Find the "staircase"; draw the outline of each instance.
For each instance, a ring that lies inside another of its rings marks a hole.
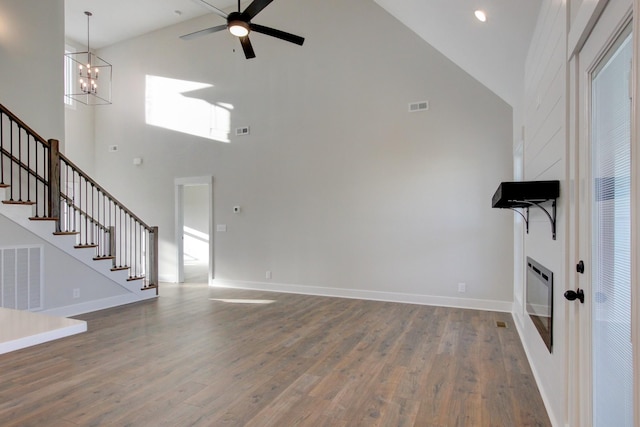
[[[158,293],[158,228],[150,226],[145,223],[58,151],[59,142],[53,139],[46,141],[0,103],[0,209],[1,214],[86,264],[96,271],[143,299],[155,297]]]

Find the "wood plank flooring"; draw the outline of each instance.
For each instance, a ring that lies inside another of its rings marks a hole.
[[[403,304],[225,289],[210,289],[202,285],[162,285],[160,299],[79,316],[89,324],[89,332],[0,356],[0,426],[279,426],[390,426],[442,427],[459,426],[549,426],[550,424],[510,314]],[[508,328],[496,328],[496,321],[506,321]]]

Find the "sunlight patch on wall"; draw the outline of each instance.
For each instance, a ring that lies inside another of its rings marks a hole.
[[[185,226],[183,232],[184,257],[185,264],[197,264],[200,262],[208,262],[209,256],[209,235],[192,228]]]
[[[214,87],[211,84],[147,75],[146,80],[146,123],[152,125],[179,132],[227,143],[229,142],[231,110],[234,106],[224,103],[211,103],[196,97],[196,91]]]
[[[5,11],[0,10],[0,44],[4,45],[9,37],[11,33],[9,24],[9,20],[6,15]]]

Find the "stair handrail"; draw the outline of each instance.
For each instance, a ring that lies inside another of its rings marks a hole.
[[[44,145],[48,147],[49,145],[48,141],[46,140],[36,132],[19,118],[7,108],[4,105],[0,104],[0,111],[9,117],[13,121],[16,123],[28,133],[37,140]]]
[[[66,163],[70,166],[78,173],[88,182],[95,187],[106,196],[110,198],[115,203],[123,210],[128,213],[131,217],[137,221],[147,229],[150,230],[154,227],[148,225],[130,210],[120,202],[106,190],[94,180],[85,173],[81,169],[65,156],[61,153],[59,153],[60,158]]]
[[[107,234],[110,246],[109,251],[115,253],[114,245],[116,241],[114,225],[107,222],[102,223],[99,219],[100,215],[95,216],[87,211],[81,206],[75,204],[74,197],[69,197],[66,190],[62,192],[61,185],[63,171],[61,167],[62,163],[66,164],[65,173],[70,167],[72,172],[92,187],[92,198],[94,189],[109,201],[109,205],[135,223],[121,224],[122,230],[118,233],[124,233],[124,239],[130,243],[136,238],[135,249],[142,251],[144,246],[144,262],[142,253],[130,254],[134,251],[129,247],[129,260],[132,268],[139,268],[144,276],[130,275],[130,280],[146,278],[145,288],[155,287],[157,295],[158,275],[158,227],[148,225],[59,151],[59,141],[54,139],[46,140],[6,107],[0,103],[0,184],[4,184],[4,162],[8,159],[11,169],[9,180],[15,179],[13,165],[16,165],[17,178],[19,186],[17,201],[13,202],[13,196],[9,203],[25,203],[39,205],[39,195],[44,193],[42,212],[36,206],[34,219],[43,219],[56,220],[56,232],[61,232],[62,222],[61,202],[67,211],[72,210],[74,215],[78,215]],[[10,145],[5,146],[3,125],[8,120]],[[22,183],[26,179],[26,201],[22,200],[23,194]],[[31,201],[29,190],[34,184],[35,202]],[[26,163],[22,161],[23,153],[22,143],[26,144]],[[35,156],[35,171],[31,166],[31,156]],[[18,127],[17,137],[13,133],[14,126]],[[137,227],[141,227],[147,232],[143,241],[143,231]],[[43,163],[38,163],[39,155],[42,155]],[[33,141],[33,152],[29,151],[32,145],[29,141]],[[115,265],[115,256],[109,258],[114,258],[114,267],[123,267]],[[14,148],[15,139],[19,148]],[[36,180],[29,182],[29,176]],[[92,213],[94,204],[92,199],[91,204]],[[127,231],[134,235],[126,235]],[[97,258],[105,257],[98,254]],[[89,203],[85,200],[86,208]],[[26,135],[25,141],[21,138]]]
[[[148,282],[148,286],[157,286],[158,282],[158,227],[148,225],[116,198],[112,195],[65,156],[59,152],[57,163],[65,166],[63,174],[62,169],[59,175],[68,175],[67,168],[70,168],[74,179],[76,176],[91,186],[92,196],[94,193],[101,194],[123,213],[142,227],[149,233],[149,249],[147,253],[149,257],[148,262],[142,264],[148,265],[148,270],[145,269],[145,275]],[[111,224],[107,224],[102,222],[87,211],[77,206],[73,200],[66,194],[60,193],[60,198],[66,203],[68,208],[72,208],[75,214],[79,212],[81,216],[90,221],[92,226],[96,224],[101,228],[111,234],[109,237],[109,253],[102,256],[114,256],[114,269],[123,266],[115,264],[116,244],[115,236],[110,232],[113,228]],[[138,267],[135,261],[140,261],[140,259],[136,259],[129,253],[127,258],[131,261],[130,270],[133,274],[129,276],[132,280],[138,277]],[[128,226],[124,224],[124,229]],[[132,244],[131,239],[128,244]]]

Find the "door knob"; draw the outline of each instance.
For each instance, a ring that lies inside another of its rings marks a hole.
[[[577,299],[582,303],[584,303],[584,294],[583,290],[578,288],[577,291],[569,290],[564,293],[564,297],[569,301],[573,301]]]

